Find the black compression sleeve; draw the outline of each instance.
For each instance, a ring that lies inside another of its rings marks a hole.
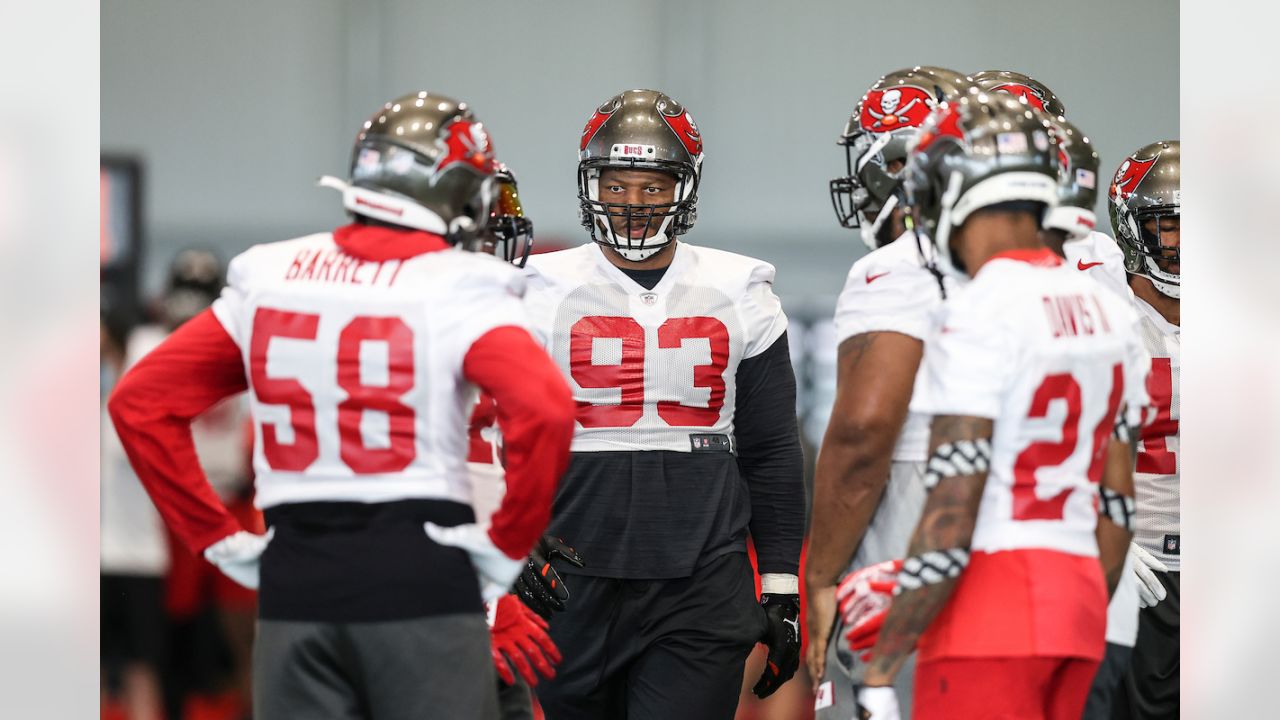
[[[796,381],[791,362],[787,335],[785,331],[765,352],[740,362],[736,375],[737,389],[735,424],[739,467],[749,486],[752,510],[750,531],[757,552],[759,572],[797,574],[805,524],[805,503],[803,477],[803,459],[796,413]]]

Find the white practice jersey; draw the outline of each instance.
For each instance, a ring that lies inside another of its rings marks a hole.
[[[1168,322],[1153,307],[1136,297],[1133,302],[1140,312],[1139,328],[1142,339],[1152,359],[1146,387],[1156,414],[1154,419],[1142,429],[1135,465],[1135,492],[1137,505],[1135,542],[1156,556],[1172,571],[1180,570],[1180,474],[1179,470],[1180,434],[1180,328]]]
[[[254,462],[258,507],[310,501],[386,502],[407,499],[440,499],[470,502],[470,485],[466,468],[467,420],[476,389],[461,376],[464,356],[477,339],[497,326],[526,326],[521,297],[525,283],[518,270],[490,256],[453,249],[430,252],[404,260],[369,261],[344,254],[328,232],[256,247],[231,261],[227,288],[213,306],[214,313],[242,351],[250,387],[251,409],[255,425]]]
[[[1074,267],[1066,267],[1048,250],[1001,253],[984,265],[973,280],[943,307],[935,337],[927,343],[923,363],[926,375],[915,391],[912,409],[933,414],[982,417],[994,420],[993,452],[971,549],[988,552],[1016,549],[1047,549],[1080,556],[1096,556],[1097,490],[1117,410],[1125,404],[1135,416],[1146,406],[1144,379],[1150,361],[1137,336],[1135,310]]]
[[[1104,233],[1093,231],[1080,240],[1068,240],[1063,247],[1067,265],[1086,273],[1101,285],[1127,300],[1132,298],[1132,293],[1128,286],[1123,254],[1114,239]]]
[[[775,270],[770,264],[737,254],[678,242],[671,265],[651,291],[610,263],[595,243],[529,258],[526,306],[536,335],[566,376],[578,407],[573,452],[722,449],[733,440],[736,391],[735,374],[740,361],[764,352],[785,332],[788,322],[772,286]]]
[[[944,301],[937,277],[923,266],[915,235],[909,231],[893,242],[864,256],[853,264],[837,303],[835,318],[837,345],[856,335],[873,332],[896,332],[924,341],[929,337],[934,317]],[[894,450],[893,460],[900,462],[925,462],[929,437],[929,415],[912,411],[908,414]],[[943,280],[949,296],[957,286],[948,274]]]

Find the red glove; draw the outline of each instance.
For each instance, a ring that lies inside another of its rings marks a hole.
[[[847,630],[845,636],[852,650],[864,650],[862,657],[865,661],[878,640],[878,634],[889,610],[897,584],[897,575],[902,566],[902,560],[892,560],[859,569],[845,577],[837,587],[837,599],[843,623]]]
[[[498,598],[491,633],[491,649],[495,666],[501,679],[508,685],[515,684],[512,665],[531,688],[538,683],[540,677],[555,678],[554,665],[560,663],[562,656],[547,633],[548,624],[519,600],[515,595],[508,594]]]

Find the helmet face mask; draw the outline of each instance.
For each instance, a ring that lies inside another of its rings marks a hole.
[[[525,214],[518,193],[518,186],[513,173],[503,165],[499,165],[496,177],[497,193],[485,232],[482,236],[481,250],[523,269],[533,245],[533,222]]]
[[[1180,219],[1180,143],[1176,141],[1162,141],[1147,145],[1130,155],[1122,162],[1113,179],[1108,196],[1111,221],[1117,242],[1124,254],[1126,272],[1146,277],[1160,293],[1172,298],[1180,298],[1180,237],[1170,239],[1165,237],[1165,232],[1178,232],[1172,228],[1171,219]]]
[[[612,247],[628,260],[639,261],[651,256],[673,242],[675,237],[688,231],[696,217],[697,174],[689,169],[632,162],[621,166],[617,161],[590,160],[581,162],[579,170],[579,186],[587,190],[579,193],[584,226],[590,231],[593,241]],[[610,202],[602,199],[601,177],[609,170],[636,170],[661,172],[674,180],[674,192],[671,202],[640,203]]]
[[[694,226],[703,157],[702,141],[692,117],[683,106],[668,96],[654,90],[631,90],[612,97],[598,108],[584,129],[579,151],[578,192],[581,220],[594,242],[610,247],[627,260],[638,262],[653,256]],[[609,171],[658,171],[674,179],[674,192],[670,201],[653,203],[613,202],[602,191],[601,176]]]
[[[865,244],[873,250],[895,239],[893,214],[898,205],[897,191],[901,180],[901,168],[907,159],[908,149],[926,116],[939,105],[967,94],[973,87],[962,74],[944,68],[919,66],[892,72],[882,77],[860,98],[837,143],[845,148],[846,175],[831,180],[828,188],[840,227],[859,230]]]

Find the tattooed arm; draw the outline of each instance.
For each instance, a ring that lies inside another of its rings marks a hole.
[[[806,561],[809,642],[807,663],[816,688],[823,675],[828,640],[835,614],[835,586],[840,573],[846,568],[871,519],[888,479],[893,447],[904,422],[923,345],[919,339],[895,332],[867,332],[847,338],[839,347],[836,400],[816,464],[812,517]]]
[[[985,467],[970,474],[943,477],[930,492],[908,551],[908,557],[917,557],[927,552],[969,548],[987,475]],[[905,591],[896,596],[881,629],[865,679],[867,686],[890,685],[922,634],[948,600],[958,578],[951,578]],[[930,457],[944,444],[965,440],[972,441],[992,438],[993,420],[977,417],[940,415],[933,419],[931,428]]]

